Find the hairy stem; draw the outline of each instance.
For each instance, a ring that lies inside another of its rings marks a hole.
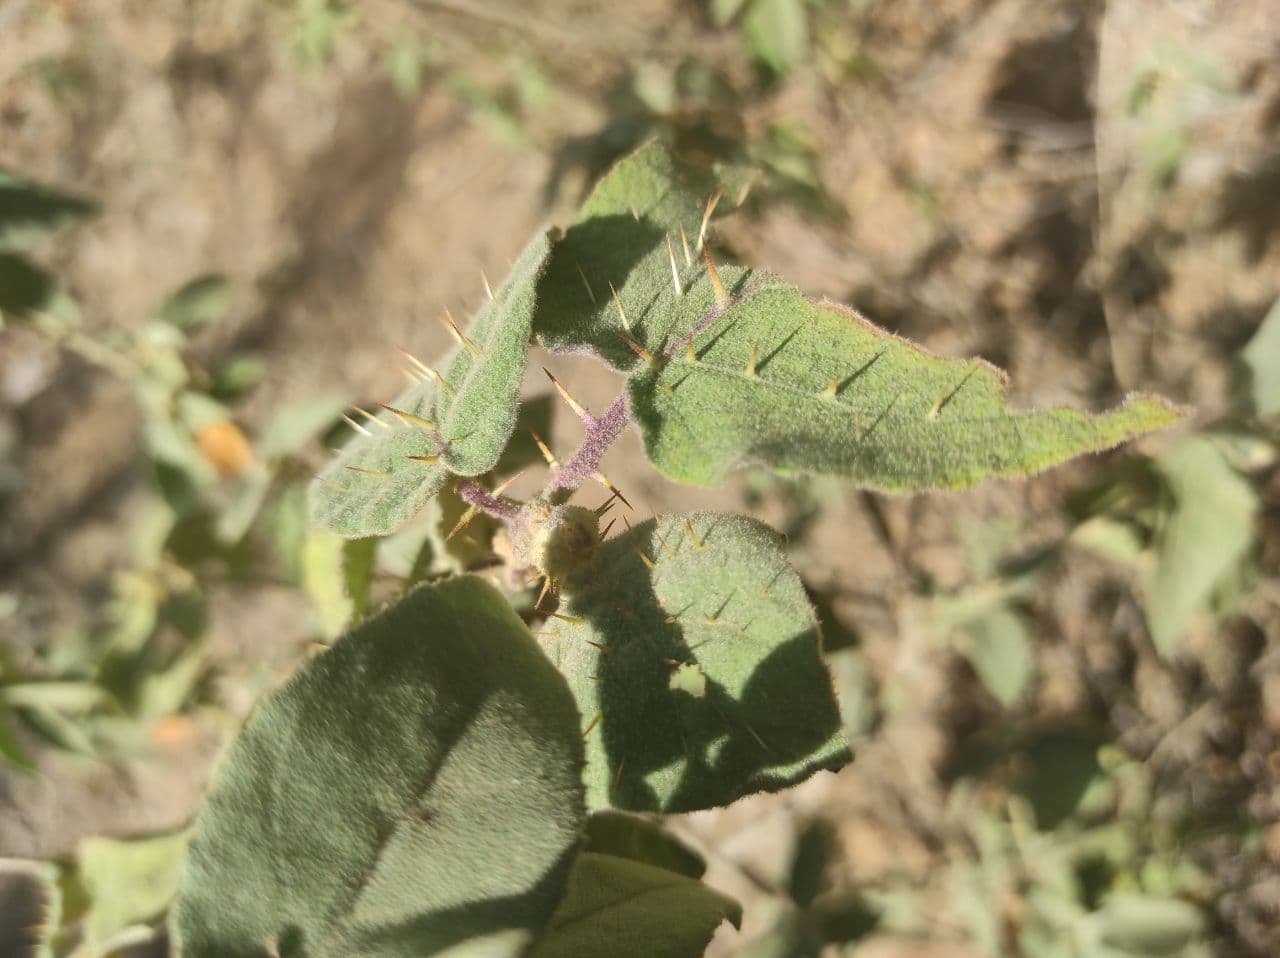
[[[468,480],[459,484],[458,491],[461,498],[468,504],[493,517],[506,521],[514,520],[520,510],[520,506],[515,503],[509,502],[494,495],[473,481]]]
[[[585,419],[587,433],[578,449],[569,461],[554,468],[550,483],[543,495],[553,501],[564,501],[587,480],[597,476],[604,455],[632,420],[627,394],[625,390],[613,403],[602,417]]]

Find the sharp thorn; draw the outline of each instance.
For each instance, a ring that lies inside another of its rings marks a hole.
[[[627,517],[624,514],[621,518],[628,532],[631,532],[633,529]]]
[[[446,541],[450,540],[473,520],[477,516],[479,511],[476,506],[469,506],[455,525],[446,537]]]
[[[455,396],[455,391],[452,386],[448,383],[440,373],[433,369],[427,368],[427,375],[434,379],[438,386],[451,396]]]
[[[400,351],[421,374],[428,375],[432,371],[423,363],[403,347],[398,347]]]
[[[722,188],[709,198],[705,207],[699,231],[697,243],[697,248],[700,252],[705,250],[705,243],[707,227],[716,207],[723,196],[723,188]]]
[[[735,203],[735,207],[740,207],[744,204],[754,185],[754,179],[750,179],[744,184],[737,197]]]
[[[594,510],[595,514],[599,516],[603,515],[611,509],[617,499],[617,494],[612,492],[608,499]]]
[[[670,234],[667,234],[666,239],[674,287],[678,297],[682,297],[684,293],[683,287],[680,278]]]
[[[559,465],[558,460],[547,445],[535,430],[530,429],[529,432],[547,464],[553,468]]]
[[[600,471],[597,471],[591,476],[612,493],[629,509],[634,508],[618,488]]]
[[[704,543],[700,541],[696,534],[690,519],[686,518],[684,522],[685,531],[689,539],[694,546],[696,550],[700,551],[703,547]]]
[[[389,429],[392,427],[380,418],[361,407],[357,406],[352,406],[354,410],[370,422],[382,428]]]
[[[348,465],[344,467],[351,471],[367,475],[380,480],[386,480],[392,478],[391,473],[369,469],[357,466]]]
[[[417,426],[434,432],[436,429],[436,423],[412,413],[397,408],[385,403],[379,403],[380,407],[391,413],[406,425]]]
[[[544,577],[543,585],[539,595],[534,605],[535,609],[541,611],[541,607],[542,603],[553,587],[553,581],[550,575]]]
[[[599,534],[601,542],[607,538],[609,532],[617,520],[617,517],[613,517]]]
[[[602,712],[598,711],[597,712],[582,732],[582,738],[585,739],[595,728],[598,725],[602,718]]]
[[[413,461],[421,462],[427,464],[434,464],[440,461],[440,455],[415,455],[406,457]]]
[[[635,221],[639,222],[641,217],[636,208],[634,204],[629,204],[629,209]]]
[[[585,643],[595,648],[603,654],[609,654],[610,652],[609,648],[605,645],[586,638]]]
[[[521,472],[517,472],[500,483],[492,490],[491,495],[497,497],[506,491],[522,474],[523,470]]]
[[[676,558],[676,553],[672,549],[664,537],[659,533],[655,526],[654,535],[658,540],[663,551],[671,558]]]
[[[598,305],[598,302],[591,286],[580,264],[576,263],[576,268],[591,302],[594,305]]]
[[[491,285],[483,269],[481,269],[481,276],[482,282],[489,300],[493,301],[495,298]]]
[[[682,223],[679,228],[684,258],[686,263],[686,267],[691,267],[694,261],[689,244],[687,235]]]
[[[840,382],[840,378],[836,376],[821,394],[823,398],[830,400],[836,400]]]
[[[641,560],[648,569],[652,570],[656,568],[655,562],[637,546],[632,545],[631,549]]]
[[[400,369],[401,373],[406,377],[413,386],[417,386],[424,382],[426,377],[417,373],[410,369],[402,366]]]
[[[624,328],[629,331],[631,327],[618,294],[614,285],[610,281],[609,287],[621,319]]]
[[[659,363],[655,356],[633,337],[629,334],[620,332],[619,335],[629,348],[651,368],[655,369],[659,367]]]
[[[341,418],[354,430],[367,437],[371,437],[372,433],[358,422],[344,413]]]
[[[594,420],[584,407],[575,399],[571,395],[549,370],[543,367],[545,373],[561,396],[575,413],[582,419],[589,422]]]
[[[548,617],[553,618],[573,624],[583,624],[584,619],[580,617],[567,614],[556,611],[557,612],[548,612]]]
[[[461,330],[451,313],[446,306],[444,315],[441,320],[457,343],[465,348],[474,357],[479,357],[481,352],[478,346],[468,337]]]
[[[756,376],[759,357],[759,347],[753,346],[750,354],[746,363],[744,371],[746,376],[751,377]]]
[[[692,364],[697,364],[700,360],[697,352],[692,343],[693,342],[686,343],[686,361]]]
[[[718,270],[708,247],[702,249],[708,272],[708,277],[712,285],[717,305],[723,308],[728,306],[731,298],[719,274]]]

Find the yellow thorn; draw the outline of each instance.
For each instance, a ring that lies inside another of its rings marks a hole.
[[[493,489],[491,495],[495,497],[500,495],[516,481],[522,474],[523,470],[511,476],[506,479]]]
[[[583,624],[584,620],[583,618],[558,612],[549,612],[548,617],[553,618],[567,622],[571,624]]]
[[[582,732],[582,738],[586,738],[594,728],[598,725],[602,718],[602,712],[598,711]]]
[[[446,537],[446,541],[450,540],[476,517],[479,509],[475,506],[469,506],[457,523]]]
[[[553,588],[553,581],[550,575],[545,576],[543,586],[534,606],[535,609],[540,610],[542,602]]]
[[[417,455],[413,456],[408,456],[407,458],[414,461],[422,462],[428,464],[433,464],[439,461],[441,457],[438,455]]]
[[[759,358],[759,350],[757,346],[753,346],[745,366],[744,373],[749,377],[755,377],[757,370],[757,366]]]
[[[703,542],[699,540],[694,530],[691,520],[687,518],[684,521],[685,531],[687,536],[694,546],[696,550],[700,551],[703,547]]]
[[[632,550],[641,560],[649,570],[653,570],[656,566],[655,562],[638,547],[633,545]]]
[[[580,264],[575,264],[584,286],[592,304],[597,306],[597,299],[587,278]]]
[[[372,436],[372,433],[349,416],[343,413],[342,418],[351,428],[367,437]]]
[[[619,333],[619,335],[632,351],[652,368],[657,368],[659,364],[655,356],[633,337],[626,333]]]
[[[617,520],[617,516],[611,520],[599,534],[599,537],[601,541],[606,539],[610,530]]]
[[[824,398],[830,400],[836,400],[840,381],[839,376],[831,381],[821,395]]]
[[[708,271],[708,276],[713,288],[716,302],[720,307],[727,307],[730,301],[730,296],[720,276],[714,261],[708,248],[704,248],[703,252]]]
[[[571,396],[571,395],[549,370],[543,367],[544,371],[554,386],[561,396],[575,413],[582,419],[589,420],[593,418],[579,402]]]
[[[352,471],[370,476],[380,480],[384,480],[392,478],[391,474],[387,472],[378,471],[356,466],[348,465],[345,468]]]
[[[686,344],[686,358],[687,362],[694,364],[698,363],[700,360],[696,350],[691,342]]]
[[[352,408],[370,422],[382,428],[389,429],[392,427],[380,418],[361,407],[357,406],[353,406]]]
[[[746,181],[735,202],[735,207],[741,207],[745,202],[750,192],[754,185],[754,179]]]
[[[684,291],[682,286],[671,240],[670,234],[667,234],[666,238],[673,281],[677,296],[683,296]]]
[[[682,223],[679,228],[684,258],[686,263],[686,267],[693,266],[693,259],[686,232]]]
[[[481,352],[478,346],[462,332],[451,313],[446,306],[444,315],[440,320],[459,344],[465,347],[472,356],[479,357]]]
[[[561,635],[557,630],[547,629],[531,630],[532,635],[539,638],[557,638]]]
[[[620,298],[612,282],[610,282],[609,287],[618,310],[623,326],[629,331],[631,327],[622,305]]]
[[[634,204],[629,204],[629,209],[634,220],[639,221],[640,219],[640,215],[637,210]]]
[[[397,408],[385,403],[379,403],[380,407],[391,413],[407,425],[414,425],[425,429],[434,431],[436,428],[436,423],[412,413]]]
[[[426,373],[436,381],[437,385],[444,390],[447,394],[451,396],[455,395],[455,391],[451,385],[445,380],[443,376],[434,369],[428,368]]]
[[[398,347],[400,351],[421,374],[428,375],[432,371],[423,363],[410,353],[403,347]]]
[[[403,366],[399,368],[401,372],[414,387],[424,382],[426,377],[419,374]]]
[[[711,217],[716,207],[723,196],[723,188],[715,193],[707,202],[701,222],[697,244],[697,249],[702,252],[705,248],[706,231]]]
[[[530,429],[529,431],[544,459],[548,465],[554,468],[559,464],[555,456],[543,440],[536,431]]]
[[[610,650],[606,645],[587,639],[585,642],[595,648],[603,654],[610,654]]]
[[[483,269],[481,269],[481,278],[488,298],[491,302],[495,297],[489,281]]]
[[[676,558],[676,553],[671,548],[665,539],[655,528],[654,533],[655,536],[658,540],[664,552],[665,552],[672,558]]]
[[[597,471],[591,476],[616,496],[629,509],[633,509],[632,505],[615,485],[601,472]]]
[[[622,520],[628,532],[632,532],[633,528],[625,515],[623,515]]]

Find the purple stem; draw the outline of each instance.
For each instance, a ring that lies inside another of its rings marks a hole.
[[[520,506],[497,497],[473,481],[464,481],[459,486],[459,495],[466,503],[479,509],[489,515],[507,521],[514,519],[520,511]]]
[[[587,430],[585,438],[570,460],[554,469],[551,481],[544,492],[545,497],[550,498],[572,492],[597,473],[604,455],[631,421],[631,415],[627,394],[624,390],[601,418],[590,417],[584,420]]]

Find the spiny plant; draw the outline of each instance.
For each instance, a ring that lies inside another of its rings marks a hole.
[[[710,225],[725,196],[742,197],[750,183],[741,170],[692,168],[652,143],[620,162],[591,192],[570,228],[536,235],[465,330],[446,316],[455,345],[434,367],[409,356],[411,385],[377,412],[356,409],[352,438],[310,488],[314,522],[350,540],[392,536],[436,502],[454,502],[431,515],[459,515],[452,531],[483,526],[483,543],[505,559],[507,593],[474,574],[440,576],[369,617],[308,663],[252,714],[222,765],[195,826],[173,928],[185,955],[698,955],[722,920],[738,921],[738,905],[698,882],[704,865],[643,815],[719,807],[753,792],[779,790],[849,759],[814,611],[776,533],[746,516],[688,513],[601,527],[605,515],[630,505],[601,469],[602,456],[629,425],[638,428],[650,461],[670,479],[706,486],[744,465],[841,477],[866,487],[898,491],[967,487],[988,476],[1021,476],[1171,424],[1183,413],[1159,397],[1137,394],[1100,416],[1069,409],[1023,412],[1006,408],[1004,375],[983,361],[944,359],[876,327],[846,307],[813,300],[766,272],[716,263]],[[536,436],[550,469],[544,488],[526,502],[504,494],[512,477],[503,464],[520,411],[519,390],[531,342],[557,353],[589,353],[626,376],[624,392],[600,415],[585,409],[551,373],[547,375],[586,429],[580,446],[562,461]],[[587,483],[602,483],[610,497],[596,509],[570,501]]]

